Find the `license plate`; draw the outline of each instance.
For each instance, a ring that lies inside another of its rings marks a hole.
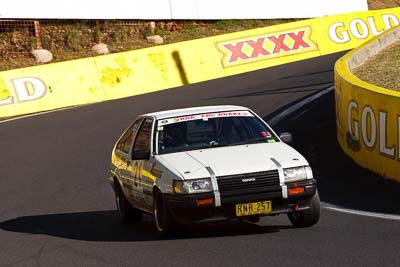
[[[247,203],[237,204],[236,207],[236,216],[245,216],[250,215],[263,214],[270,213],[272,210],[272,205],[271,201],[260,201],[262,202]]]

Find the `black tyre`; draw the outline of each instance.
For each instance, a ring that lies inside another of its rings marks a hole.
[[[312,198],[310,206],[310,209],[302,211],[289,213],[288,217],[293,226],[298,228],[303,227],[309,227],[315,224],[319,221],[320,215],[320,201],[318,192],[318,190]]]
[[[167,207],[164,195],[159,191],[157,189],[154,193],[153,212],[154,219],[156,228],[159,234],[164,235],[170,234],[173,230],[175,230],[176,225]]]
[[[140,210],[133,207],[126,198],[118,182],[116,182],[115,185],[115,195],[116,203],[119,214],[121,217],[123,221],[130,222],[137,222],[141,220],[143,216],[143,212]]]

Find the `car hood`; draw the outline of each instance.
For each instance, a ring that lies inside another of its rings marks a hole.
[[[192,179],[196,178],[209,177],[210,174],[205,167],[211,167],[216,176],[221,176],[257,172],[277,169],[277,165],[274,161],[276,161],[284,168],[308,165],[308,163],[303,156],[291,147],[281,142],[275,143],[267,143],[210,148],[206,149],[166,154],[158,156],[159,160],[170,169],[185,179]]]

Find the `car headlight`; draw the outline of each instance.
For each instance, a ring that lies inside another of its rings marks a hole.
[[[300,167],[288,168],[283,169],[284,174],[285,182],[291,182],[309,179],[312,179],[313,177],[312,171],[310,167],[308,166],[304,166]]]
[[[211,180],[210,178],[204,178],[202,179],[187,180],[183,181],[179,180],[174,180],[173,183],[173,189],[175,193],[182,194],[201,193],[205,192],[209,192],[213,190]]]

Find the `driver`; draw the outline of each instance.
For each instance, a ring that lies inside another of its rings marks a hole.
[[[166,125],[164,128],[164,145],[167,146],[179,146],[187,143],[186,137],[187,133],[187,126],[185,122],[179,122],[181,123],[177,123]]]

